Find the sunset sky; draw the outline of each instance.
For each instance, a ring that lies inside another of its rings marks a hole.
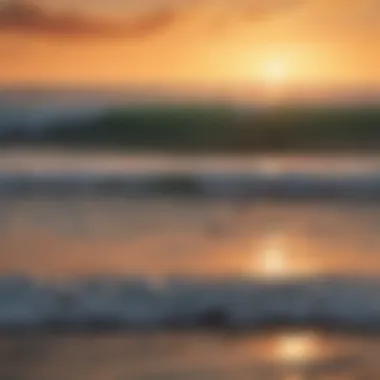
[[[380,88],[380,0],[82,0],[40,0],[10,1],[0,0],[0,83],[80,84],[175,83],[203,83],[212,84],[235,83],[274,83],[278,85],[327,86],[344,85]]]

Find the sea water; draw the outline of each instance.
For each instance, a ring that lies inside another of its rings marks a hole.
[[[380,373],[377,357],[380,353],[380,340],[376,339],[380,328],[380,263],[378,229],[380,218],[380,160],[375,157],[184,157],[63,152],[3,151],[0,162],[0,272],[0,379],[253,379],[377,379]]]

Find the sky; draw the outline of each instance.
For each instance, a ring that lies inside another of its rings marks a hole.
[[[79,2],[74,0],[0,0],[0,84],[142,84],[239,84],[260,83],[276,87],[290,87],[346,86],[380,88],[380,0],[83,0]]]

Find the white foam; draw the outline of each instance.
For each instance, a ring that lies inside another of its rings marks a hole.
[[[380,289],[380,281],[371,280],[322,278],[278,283],[259,282],[240,279],[221,280],[211,279],[196,280],[184,279],[168,280],[158,287],[148,279],[129,279],[98,277],[80,279],[57,283],[44,283],[21,277],[2,277],[0,281],[0,329],[41,329],[52,328],[83,329],[92,328],[101,329],[110,327],[123,329],[150,328],[249,328],[278,325],[308,325],[320,327],[359,329],[368,328],[375,329],[380,328],[380,302],[378,296]]]
[[[300,173],[301,174],[281,173],[276,175],[256,172],[238,174],[234,173],[157,173],[153,171],[141,173],[112,173],[91,171],[77,172],[64,172],[27,172],[23,173],[7,172],[0,172],[0,194],[31,193],[73,193],[146,194],[190,195],[232,197],[261,197],[293,199],[312,198],[336,198],[359,199],[371,199],[380,197],[380,173],[348,175],[331,175]]]

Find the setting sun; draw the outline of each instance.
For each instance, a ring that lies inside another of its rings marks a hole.
[[[262,77],[265,82],[271,85],[276,86],[283,84],[289,75],[288,68],[284,62],[280,60],[275,60],[267,62],[263,65],[262,73]]]

